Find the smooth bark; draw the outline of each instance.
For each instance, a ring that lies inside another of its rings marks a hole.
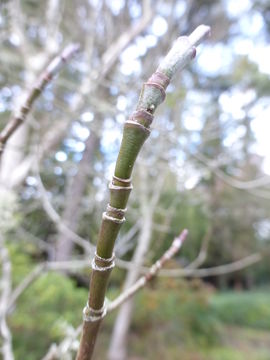
[[[122,223],[125,221],[125,213],[129,195],[132,188],[131,181],[131,176],[134,164],[140,149],[150,133],[150,128],[155,110],[165,99],[165,92],[172,78],[176,71],[184,68],[196,55],[196,50],[194,46],[198,44],[202,39],[209,35],[210,31],[209,27],[201,25],[188,37],[181,37],[177,39],[170,51],[161,63],[157,70],[142,87],[140,97],[136,109],[130,118],[125,122],[122,140],[115,168],[114,175],[109,187],[110,191],[110,200],[106,210],[103,214],[101,227],[100,229],[95,257],[92,263],[92,270],[89,288],[89,295],[88,300],[83,312],[83,331],[81,339],[80,346],[77,356],[77,360],[87,360],[91,359],[93,353],[98,330],[101,321],[106,314],[106,307],[104,303],[107,286],[110,274],[114,266],[114,244]]]

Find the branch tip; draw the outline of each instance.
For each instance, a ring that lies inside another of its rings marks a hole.
[[[176,248],[176,249],[180,249],[181,246],[185,240],[188,234],[188,230],[186,229],[184,229],[180,234],[180,235],[175,238],[172,244],[172,246]]]
[[[211,27],[206,25],[200,25],[188,36],[190,43],[195,46],[199,45],[202,40],[211,36]]]
[[[184,229],[180,234],[178,238],[179,238],[179,241],[180,239],[182,243],[186,240],[188,233],[188,229]]]
[[[66,46],[66,47],[63,51],[61,56],[64,61],[68,60],[70,57],[79,52],[80,48],[80,44],[78,43],[73,43],[71,44]]]

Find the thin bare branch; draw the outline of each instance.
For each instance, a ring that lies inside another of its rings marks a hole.
[[[41,275],[45,267],[45,264],[40,264],[35,267],[20,283],[11,294],[9,301],[8,308],[10,311],[12,308],[15,304],[17,300],[32,283]]]
[[[107,305],[107,314],[118,308],[122,304],[133,296],[143,287],[152,279],[157,275],[159,271],[165,264],[169,260],[179,251],[188,233],[188,232],[185,228],[179,236],[175,238],[171,246],[163,255],[149,270],[146,275],[143,276],[138,280],[128,289],[124,292],[118,297]],[[72,344],[80,334],[82,329],[82,325],[80,325],[73,333],[71,337],[70,336],[63,339],[59,345],[52,344],[48,352],[41,360],[51,360],[59,358],[60,359],[62,354],[67,352],[70,348]]]
[[[241,270],[256,263],[262,259],[261,254],[254,254],[232,263],[210,268],[202,269],[160,269],[160,264],[156,263],[150,268],[145,267],[141,268],[141,272],[146,274],[136,282],[127,292],[123,293],[108,305],[108,313],[114,310],[137,292],[140,288],[144,286],[146,282],[142,279],[149,277],[147,281],[151,280],[153,276],[176,277],[186,277],[184,276],[193,277],[217,276]],[[72,344],[80,334],[82,329],[82,324],[74,332],[74,336],[65,338],[59,345],[53,344],[50,348],[48,352],[42,360],[49,360],[60,359],[64,348],[64,351],[68,351]],[[64,263],[60,262],[61,263],[49,263],[48,271],[66,267],[70,269],[70,264],[73,262],[68,262]],[[84,261],[76,261],[74,268],[78,268],[90,265]],[[177,251],[169,258],[171,258],[178,252]]]
[[[10,120],[0,134],[0,160],[3,153],[5,145],[11,136],[22,123],[24,123],[28,115],[32,108],[33,104],[40,95],[46,86],[52,79],[60,70],[63,66],[74,54],[78,52],[79,48],[79,44],[73,44],[68,46],[63,50],[61,54],[52,60],[45,70],[41,75],[30,91],[27,95],[25,100],[21,106],[19,110],[17,115]]]
[[[120,257],[127,253],[133,246],[133,245],[131,242],[131,241],[140,229],[140,220],[139,220],[123,235],[117,240],[115,248],[115,252],[118,257]]]
[[[212,233],[212,229],[213,228],[209,227],[202,240],[201,247],[198,255],[195,260],[190,263],[185,269],[195,269],[201,266],[204,262],[206,260],[209,243]]]
[[[262,260],[262,255],[258,253],[250,255],[234,262],[227,264],[203,269],[186,269],[188,268],[180,269],[164,269],[160,274],[161,276],[170,277],[199,277],[218,276],[238,271],[250,266]]]
[[[73,271],[80,270],[85,268],[90,267],[90,260],[71,260],[73,261],[47,262],[41,263],[34,268],[22,281],[19,285],[15,288],[10,296],[8,308],[10,312],[18,299],[26,290],[33,283],[43,274],[47,272],[54,271],[68,271],[66,270]]]
[[[8,251],[4,244],[4,240],[0,234],[0,258],[2,265],[2,274],[0,290],[1,290],[0,305],[0,335],[2,339],[2,344],[1,351],[3,356],[3,360],[14,360],[14,357],[12,349],[12,336],[10,330],[8,326],[6,316],[7,318],[7,310],[9,305],[9,301],[11,289],[11,263],[9,257]]]
[[[255,253],[234,262],[214,267],[198,269],[191,268],[173,269],[162,269],[158,272],[157,276],[172,278],[183,277],[196,277],[201,278],[211,276],[218,276],[242,270],[262,260],[262,255],[258,253]],[[9,311],[11,310],[17,300],[32,283],[38,279],[40,275],[50,271],[78,271],[90,267],[91,258],[88,260],[75,259],[70,261],[50,262],[41,263],[34,268],[11,294],[8,307]],[[126,269],[136,266],[131,262],[125,261],[120,259],[116,259],[117,266]],[[142,266],[138,271],[146,276],[152,269],[148,267]]]
[[[242,181],[234,178],[228,175],[223,171],[221,170],[214,164],[208,159],[200,153],[201,154],[198,153],[194,154],[190,154],[197,159],[205,165],[218,177],[227,184],[235,188],[245,190],[249,190],[265,186],[270,184],[270,176],[266,175],[254,180],[246,181]]]
[[[171,277],[196,277],[217,276],[230,273],[241,270],[258,262],[263,258],[260,254],[254,254],[235,262],[211,268],[201,269],[162,269],[154,276]],[[59,345],[53,344],[46,355],[41,360],[51,360],[60,359],[63,351],[67,352],[72,344],[81,333],[82,329],[82,324],[74,331],[74,336],[63,339]],[[48,269],[44,268],[45,270],[68,269],[72,268],[71,264],[73,264],[76,269],[87,267],[89,266],[89,262],[82,261],[78,261],[75,263],[71,262],[49,263]],[[112,311],[118,307],[120,302],[125,301],[129,298],[129,292],[122,298],[122,294],[108,305],[108,312]],[[130,296],[144,286],[143,282],[140,278],[134,285],[129,291],[133,292]],[[151,273],[151,268],[143,267],[140,272],[147,274]]]
[[[153,279],[157,275],[160,270],[164,266],[166,262],[176,255],[176,254],[180,249],[183,243],[187,236],[188,232],[185,228],[179,236],[175,238],[171,246],[162,256],[150,269],[148,273],[137,280],[131,287],[121,294],[113,301],[109,304],[107,308],[107,312],[110,312],[114,310],[130,298],[140,289],[146,285],[146,283]]]
[[[55,224],[59,230],[63,233],[65,233],[70,237],[72,238],[72,241],[84,249],[88,254],[93,253],[94,253],[94,246],[88,241],[72,231],[61,219],[61,217],[54,208],[51,203],[49,199],[48,194],[41,179],[40,174],[38,170],[36,170],[36,174],[38,182],[38,188],[40,192],[42,204],[45,211],[49,217]]]
[[[100,71],[98,76],[104,78],[108,73],[118,58],[119,54],[126,48],[131,41],[143,31],[150,22],[153,17],[153,12],[151,8],[151,0],[144,0],[143,5],[143,15],[137,23],[133,25],[122,34],[105,52],[102,57],[102,62]]]

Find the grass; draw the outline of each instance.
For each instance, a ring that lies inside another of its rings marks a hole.
[[[199,298],[198,294],[185,294],[188,301],[180,304],[178,296],[175,292],[168,293],[163,297],[159,292],[155,294],[153,291],[145,292],[136,299],[137,308],[129,338],[129,349],[130,357],[126,360],[161,360],[165,359],[178,360],[270,360],[270,293],[266,291],[212,293],[207,304]],[[102,348],[97,358],[106,360],[106,349],[109,342],[109,337],[112,321],[98,341]],[[160,316],[162,308],[166,316]],[[190,295],[197,299],[192,302]],[[219,325],[213,327],[213,322]],[[161,304],[159,301],[161,296]]]
[[[230,292],[218,293],[197,281],[172,280],[153,282],[150,287],[141,291],[135,298],[134,314],[129,335],[129,356],[127,360],[238,360],[270,360],[270,293],[266,290],[246,292]],[[81,321],[80,314],[88,292],[84,289],[78,289],[73,281],[58,274],[44,274],[21,298],[17,305],[15,313],[10,318],[9,323],[13,332],[13,343],[16,358],[32,360],[40,358],[44,355],[50,343],[54,341],[58,342],[64,335],[64,331],[61,326],[61,321],[65,321],[75,326]],[[98,341],[95,360],[105,360],[116,313],[105,319]],[[110,298],[114,298],[116,294],[111,290]]]
[[[212,297],[210,303],[211,307],[215,313],[217,318],[219,318],[223,323],[260,329],[270,330],[270,292],[262,291],[253,291],[251,292],[234,292],[220,293]]]

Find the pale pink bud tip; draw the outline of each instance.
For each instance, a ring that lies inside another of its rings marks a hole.
[[[80,44],[76,43],[75,44],[71,44],[66,47],[63,51],[61,56],[64,61],[68,60],[71,56],[78,52],[80,48]]]
[[[211,35],[211,27],[207,25],[201,25],[201,28],[203,28],[205,33],[205,37],[210,37]]]
[[[188,37],[189,39],[191,44],[195,46],[199,45],[202,41],[204,39],[210,36],[211,29],[209,26],[205,25],[199,25]]]
[[[180,239],[181,237],[181,241],[184,242],[188,234],[188,230],[186,229],[184,229],[179,236]]]

